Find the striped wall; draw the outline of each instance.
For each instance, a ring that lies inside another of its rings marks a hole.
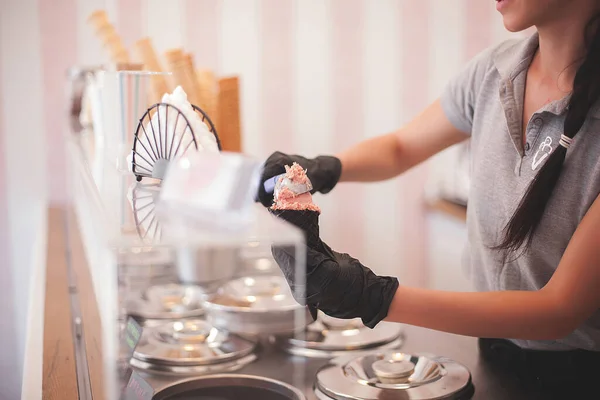
[[[0,301],[7,303],[30,291],[35,274],[34,240],[28,240],[43,227],[45,198],[58,202],[65,201],[64,154],[60,141],[66,130],[66,93],[65,70],[73,64],[92,65],[107,61],[84,18],[97,8],[106,9],[128,46],[142,36],[151,35],[158,51],[182,45],[194,53],[198,65],[213,68],[219,75],[236,74],[242,78],[243,145],[247,152],[263,159],[275,149],[311,156],[336,152],[362,139],[391,131],[404,123],[439,95],[445,84],[469,58],[487,46],[508,38],[492,3],[473,0],[7,0],[0,0],[0,184],[0,233],[1,274],[11,276],[12,290],[0,290]],[[400,276],[403,282],[426,284],[427,242],[425,215],[422,207],[423,183],[436,168],[436,163],[422,166],[396,180],[373,185],[341,185],[332,195],[316,197],[323,210],[323,236],[333,247],[355,255],[378,272]],[[8,313],[20,333],[24,332],[26,318]],[[21,342],[12,358],[22,360],[23,351]],[[2,379],[0,397],[6,383],[20,379]],[[1,335],[9,337],[15,332],[2,329]]]

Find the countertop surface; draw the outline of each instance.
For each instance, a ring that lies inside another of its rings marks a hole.
[[[518,387],[513,379],[500,371],[494,371],[487,364],[480,360],[477,342],[476,338],[467,337],[449,334],[411,326],[406,326],[405,346],[401,349],[406,352],[426,352],[450,358],[464,365],[470,370],[475,388],[474,400],[535,400],[535,394],[526,392],[523,388]]]
[[[408,353],[429,353],[450,358],[464,365],[470,370],[475,388],[474,400],[532,400],[543,399],[537,393],[518,387],[514,379],[480,360],[476,338],[466,337],[448,334],[411,326],[406,326],[404,330],[405,334],[405,341],[399,350]],[[268,377],[289,383],[303,390],[307,396],[307,400],[316,400],[313,390],[314,377],[319,368],[327,363],[327,360],[307,359],[290,356],[273,348],[263,348],[259,355],[258,360],[240,370],[235,373]],[[142,373],[143,377],[157,390],[173,384],[178,379],[154,377]],[[299,379],[297,374],[299,363],[303,363],[304,379]]]
[[[77,387],[76,368],[72,348],[69,344],[73,343],[74,336],[70,328],[69,286],[65,260],[50,257],[48,261],[47,287],[55,289],[46,291],[46,326],[44,332],[44,363],[43,398],[59,398],[64,399],[66,394],[76,398]],[[475,388],[474,400],[531,400],[544,399],[536,393],[519,387],[513,378],[480,360],[477,344],[477,339],[443,333],[411,326],[404,326],[405,341],[400,350],[409,353],[429,353],[450,358],[464,365],[470,370]],[[94,399],[103,399],[100,369],[101,350],[97,342],[99,332],[97,311],[90,280],[84,260],[81,243],[65,238],[57,241],[52,247],[56,254],[69,242],[74,263],[77,267],[75,273],[82,310],[84,341],[87,350],[88,372],[91,385],[90,391]],[[285,381],[293,380],[294,363],[306,363],[302,368],[305,372],[303,389],[310,400],[314,400],[312,389],[315,373],[328,360],[312,360],[308,362],[301,358],[289,356],[280,351],[266,348],[258,360],[238,372],[239,373],[267,376]],[[62,230],[55,228],[64,223],[63,217],[53,213],[49,223],[49,234],[56,238]],[[74,238],[78,239],[77,228],[72,218],[69,222]],[[58,347],[68,352],[59,354],[63,363],[56,363]],[[61,326],[61,329],[50,329],[51,325]],[[157,388],[165,384],[158,379]],[[62,383],[60,387],[55,386],[56,381]],[[600,398],[600,394],[588,398]],[[295,386],[301,386],[296,380]],[[58,346],[62,343],[68,346]]]

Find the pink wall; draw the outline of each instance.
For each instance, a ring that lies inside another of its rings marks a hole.
[[[50,195],[57,201],[64,201],[66,197],[66,191],[64,171],[66,165],[63,138],[67,132],[68,124],[64,114],[68,110],[67,95],[65,88],[67,69],[77,63],[77,42],[78,38],[76,34],[77,22],[77,0],[66,0],[52,1],[47,0],[39,2],[40,49],[43,85],[42,91],[47,144],[47,172],[52,178],[47,181]]]
[[[244,144],[254,155],[263,158],[275,150],[318,153],[339,151],[364,138],[368,129],[366,120],[395,118],[388,109],[380,111],[365,101],[365,87],[371,78],[364,65],[376,62],[384,64],[394,59],[400,60],[394,79],[398,83],[400,124],[421,110],[440,91],[431,87],[431,75],[449,78],[459,69],[436,61],[436,47],[454,48],[464,62],[486,46],[503,39],[493,5],[474,0],[451,2],[430,1],[302,0],[179,0],[168,3],[152,0],[106,0],[95,2],[98,8],[105,7],[127,46],[143,35],[152,36],[160,53],[169,47],[184,46],[195,54],[197,64],[219,72],[236,73],[242,77]],[[107,58],[84,21],[93,6],[85,0],[38,0],[39,47],[34,49],[41,65],[43,85],[38,89],[44,106],[42,118],[44,122],[48,161],[43,167],[50,173],[46,181],[51,199],[61,202],[65,197],[64,181],[60,173],[65,165],[60,139],[65,131],[65,69],[83,58],[90,64],[105,62]],[[426,264],[422,186],[428,170],[425,165],[399,180],[396,189],[376,189],[385,197],[395,190],[400,213],[393,214],[402,228],[401,233],[379,232],[382,238],[391,239],[402,248],[402,263],[413,265]],[[345,185],[321,202],[328,207],[325,232],[336,247],[367,258],[364,236],[369,224],[377,223],[366,217],[367,203],[365,186]],[[366,40],[374,26],[365,22],[368,9],[388,12],[395,17],[399,38],[391,38],[385,43],[371,43]],[[464,21],[457,25],[449,16],[447,30],[461,30],[460,40],[454,40],[431,21],[431,15],[445,11],[457,15]],[[386,55],[377,60],[367,59],[365,55],[370,46],[386,46]],[[319,57],[310,57],[299,45],[314,39]],[[390,261],[368,256],[370,261],[396,272]],[[327,111],[305,112],[316,99],[316,104],[327,107]],[[312,132],[301,131],[298,122],[309,124],[313,118]],[[426,276],[418,274],[410,278],[417,282],[426,282]],[[316,72],[314,78],[302,73],[308,68]],[[311,92],[301,90],[305,84],[313,88]],[[250,31],[234,32],[250,27]],[[86,56],[77,52],[83,48]]]

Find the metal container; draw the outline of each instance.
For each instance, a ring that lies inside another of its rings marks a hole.
[[[134,293],[125,300],[125,308],[128,315],[146,320],[169,319],[178,319],[196,317],[203,315],[202,300],[204,293],[202,289],[197,286],[191,285],[168,284],[153,286],[143,291]]]
[[[276,275],[281,273],[279,268],[277,264],[270,254],[267,256],[245,257],[240,269],[238,271],[238,277],[263,275],[270,276]]]
[[[117,272],[119,289],[125,294],[130,294],[134,292],[142,292],[153,286],[159,285],[172,284],[177,282],[175,275],[175,267],[173,258],[171,252],[167,249],[148,246],[141,246],[133,251],[125,252],[118,254],[119,263]]]
[[[255,351],[257,346],[257,342],[218,329],[212,326],[205,321],[196,319],[176,321],[145,329],[133,355],[130,365],[148,372],[171,375],[200,375],[237,370],[256,359]]]
[[[213,291],[225,282],[234,277],[241,264],[241,260],[238,248],[218,247],[212,247],[210,248],[200,248],[196,249],[184,248],[176,250],[177,264],[177,275],[180,281],[187,284],[193,284],[202,286],[208,291]]]
[[[474,388],[471,382],[471,375],[467,368],[453,360],[425,355],[413,355],[404,353],[380,352],[357,356],[343,357],[332,361],[327,365],[320,369],[316,376],[315,393],[320,400],[340,400],[344,399],[367,400],[387,399],[428,400],[440,399],[451,400],[464,400],[469,399],[473,396]]]
[[[214,326],[238,333],[257,335],[285,334],[299,331],[305,328],[312,319],[307,309],[296,302],[285,279],[280,276],[255,276],[236,279],[227,283],[218,289],[216,293],[209,295],[204,303],[207,318]]]
[[[350,352],[364,351],[368,350],[395,349],[399,348],[403,342],[402,328],[400,324],[382,322],[373,329],[367,328],[360,319],[342,320],[319,313],[318,319],[307,327],[304,332],[293,335],[278,336],[274,339],[278,345],[289,353],[305,357],[332,358],[346,355]]]
[[[219,374],[180,382],[161,391],[152,398],[155,400],[212,399],[225,400],[258,399],[263,400],[306,400],[301,391],[288,384],[275,380],[262,377],[247,375],[237,375]]]
[[[231,247],[223,246],[190,247],[186,246],[168,250],[170,258],[169,262],[173,264],[175,275],[180,282],[185,284],[202,286],[205,291],[215,290],[219,286],[228,280],[233,278],[242,263],[239,246],[235,245]],[[162,217],[157,211],[161,186],[157,183],[136,183],[130,187],[128,195],[131,206],[136,231],[142,241],[147,244],[154,244],[160,241],[163,235],[167,234],[162,222]]]

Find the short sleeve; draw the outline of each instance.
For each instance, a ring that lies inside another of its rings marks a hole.
[[[494,49],[490,48],[482,52],[475,57],[448,83],[443,92],[440,99],[443,110],[446,116],[449,120],[457,129],[470,135],[472,128],[474,115],[476,107],[476,100],[484,82],[487,74],[493,66],[492,55]]]

